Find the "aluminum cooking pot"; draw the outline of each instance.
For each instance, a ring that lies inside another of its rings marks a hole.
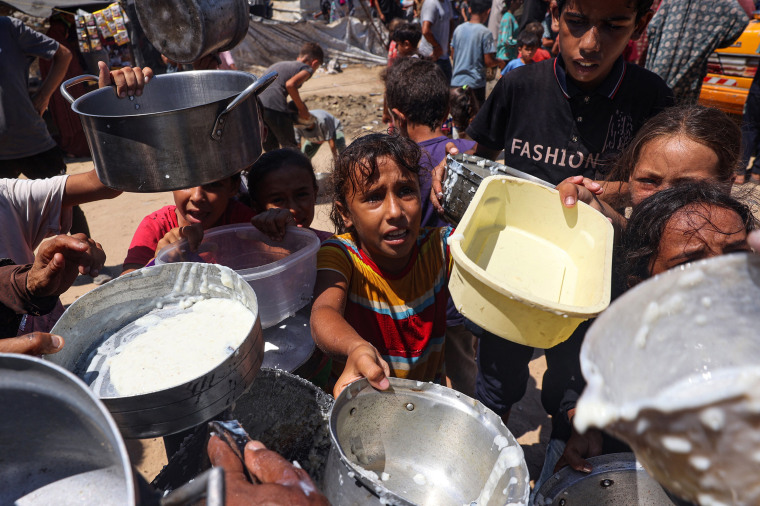
[[[137,500],[136,483],[123,440],[111,415],[81,380],[62,368],[40,359],[22,355],[0,354],[0,402],[4,412],[0,419],[0,484],[0,504],[75,504],[134,505]]]
[[[249,8],[247,0],[135,0],[135,7],[139,21],[148,39],[159,51],[170,59],[182,63],[191,63],[215,51],[227,51],[238,45],[247,34],[249,21]]]
[[[358,380],[344,389],[335,401],[330,416],[330,433],[332,444],[323,481],[323,491],[332,504],[344,506],[433,504],[458,506],[476,503],[480,506],[526,505],[530,491],[528,472],[521,447],[497,415],[479,402],[460,393],[439,385],[390,377],[390,389],[380,392],[371,387],[366,379]]]
[[[259,370],[264,354],[264,346],[256,296],[252,288],[231,269],[214,264],[176,263],[140,269],[94,289],[78,299],[69,307],[51,331],[65,338],[67,343],[61,351],[45,358],[72,372],[84,380],[107,407],[126,438],[145,438],[169,435],[195,426],[209,420],[228,407],[250,386]],[[119,396],[110,383],[106,365],[122,344],[123,332],[135,320],[150,312],[164,318],[176,310],[177,304],[191,297],[231,298],[240,302],[254,313],[255,321],[241,345],[220,364],[210,371],[200,371],[198,377],[178,386],[139,395]]]
[[[152,192],[169,191],[202,185],[234,175],[254,163],[262,152],[262,117],[255,97],[277,78],[275,71],[260,78],[244,72],[215,70],[183,72],[157,76],[146,85],[142,95],[119,99],[112,87],[92,91],[75,100],[65,89],[85,81],[98,82],[97,76],[85,75],[70,79],[61,85],[61,92],[81,119],[99,179],[107,186],[119,190],[133,192]]]

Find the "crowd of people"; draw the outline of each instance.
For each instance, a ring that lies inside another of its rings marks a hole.
[[[173,193],[174,203],[146,216],[137,228],[123,263],[123,274],[150,265],[160,249],[185,237],[197,244],[205,230],[221,225],[250,222],[278,241],[290,226],[311,228],[319,189],[311,158],[322,143],[328,144],[335,163],[329,185],[334,230],[313,230],[321,240],[310,330],[322,359],[307,378],[337,396],[351,382],[364,376],[378,390],[389,388],[388,376],[441,383],[479,400],[507,421],[526,390],[533,349],[492,335],[458,313],[446,289],[452,261],[447,244],[455,229],[441,217],[446,154],[465,152],[507,164],[558,186],[558,204],[570,208],[584,202],[609,218],[616,230],[613,299],[642,281],[683,263],[760,246],[749,201],[730,195],[735,182],[743,182],[751,148],[742,143],[742,129],[722,111],[695,105],[709,53],[739,36],[755,7],[744,0],[714,0],[710,9],[685,7],[707,3],[666,0],[470,0],[458,10],[467,18],[452,30],[455,8],[445,0],[423,0],[416,19],[408,20],[395,2],[373,2],[390,31],[389,64],[383,75],[385,90],[383,117],[389,131],[346,140],[339,119],[329,112],[309,109],[298,90],[325,61],[322,47],[306,42],[294,61],[278,62],[267,70],[278,72],[278,78],[260,97],[266,133],[263,142],[266,153],[241,174]],[[17,180],[18,171],[0,180],[0,216],[5,225],[0,244],[0,330],[0,352],[53,353],[65,346],[64,337],[47,334],[62,309],[57,299],[80,274],[97,275],[105,260],[101,246],[85,233],[70,234],[73,208],[83,203],[119,195],[101,184],[94,172],[66,177],[51,161],[49,179]],[[591,322],[586,322],[566,341],[545,351],[547,367],[542,386],[542,404],[552,420],[551,439],[536,490],[561,466],[591,472],[587,458],[627,447],[599,430],[579,434],[572,426],[575,405],[585,385],[579,363],[580,346]],[[43,130],[24,133],[48,97],[17,99],[16,107],[25,107],[24,116],[11,116],[7,95],[20,92],[19,76],[0,75],[5,124],[0,125],[0,166],[37,167],[52,148],[47,140],[32,148],[31,136],[44,138]],[[253,455],[263,449],[254,443],[245,459],[250,471],[285,488],[265,497],[286,504],[322,504],[324,500],[301,470],[267,453],[276,471],[268,474]],[[0,48],[13,47],[26,54],[58,58],[58,48],[6,18],[0,18]],[[151,69],[110,70],[100,67],[100,86],[113,86],[118,96],[140,95],[152,76]],[[229,489],[253,505],[257,487],[246,483],[241,464],[212,438],[208,455],[229,470]],[[704,14],[689,47],[669,43],[695,12]],[[489,69],[503,69],[488,95]]]

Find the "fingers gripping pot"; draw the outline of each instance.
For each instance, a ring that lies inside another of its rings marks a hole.
[[[124,436],[128,438],[143,438],[169,435],[193,427],[210,419],[228,407],[250,386],[259,370],[265,353],[256,295],[249,285],[231,269],[213,264],[176,263],[141,269],[119,278],[87,293],[71,305],[51,331],[66,338],[66,344],[61,352],[45,357],[82,378],[107,406]],[[189,298],[196,299],[217,298],[237,301],[253,313],[253,322],[237,348],[212,370],[197,370],[195,378],[176,386],[142,394],[120,396],[111,383],[109,361],[134,335],[135,321],[148,313],[164,320],[174,316]]]
[[[244,72],[216,70],[173,73],[155,77],[145,87],[141,96],[119,99],[111,86],[87,93],[75,100],[65,89],[85,81],[98,82],[98,77],[90,75],[80,76],[62,83],[60,91],[81,119],[99,179],[107,186],[119,190],[133,192],[152,192],[169,191],[203,185],[234,175],[254,163],[262,152],[263,123],[256,96],[277,78],[274,72],[260,78]]]

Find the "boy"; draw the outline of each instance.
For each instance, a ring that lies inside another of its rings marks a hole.
[[[435,64],[428,60],[408,58],[397,60],[389,69],[385,78],[386,92],[386,102],[393,118],[393,125],[401,136],[410,138],[423,149],[419,181],[422,198],[421,206],[422,210],[421,227],[441,227],[447,225],[437,214],[430,201],[431,171],[446,155],[446,143],[453,143],[462,152],[474,149],[475,145],[473,141],[461,139],[453,141],[444,135],[441,130],[444,120],[448,117],[450,92],[445,76]],[[445,357],[447,376],[452,387],[468,395],[473,395],[476,368],[474,358],[475,345],[472,335],[464,329],[464,320],[448,299]]]
[[[522,66],[533,63],[533,59],[540,45],[540,38],[531,32],[524,29],[517,37],[518,57],[510,61],[504,68],[502,72],[502,76],[515,69]]]
[[[580,175],[592,178],[607,171],[611,160],[626,146],[643,123],[664,108],[673,104],[673,93],[658,76],[637,66],[626,64],[621,56],[629,40],[639,38],[651,18],[652,0],[558,0],[551,8],[553,30],[558,31],[560,57],[519,68],[502,77],[466,132],[478,143],[477,154],[492,159],[503,149],[506,164],[555,184],[571,176]],[[513,404],[523,396],[529,375],[527,366],[534,350],[493,336],[483,335],[479,343],[479,374],[476,386],[477,398],[506,419]],[[545,409],[553,416],[553,441],[570,438],[570,427],[565,416],[571,408],[562,400],[573,390],[582,391],[582,378],[567,374],[565,370],[575,370],[586,323],[568,341],[546,351],[547,367],[542,394]],[[569,458],[576,470],[591,471],[591,466],[583,459],[588,453]],[[568,444],[568,452],[579,446]]]
[[[308,109],[301,98],[298,90],[313,74],[323,64],[324,54],[320,46],[315,43],[305,43],[302,47],[296,60],[275,63],[266,70],[264,74],[274,71],[278,72],[278,77],[270,86],[259,95],[263,108],[263,119],[268,131],[263,147],[266,152],[281,147],[297,147],[294,131],[294,124],[291,114],[288,109],[287,100],[288,94],[293,101],[298,111],[298,117],[306,120],[310,118]]]
[[[454,31],[451,44],[451,52],[454,64],[451,86],[456,87],[468,86],[472,88],[480,106],[485,101],[486,81],[486,67],[504,67],[505,62],[495,57],[496,50],[492,34],[483,23],[488,19],[491,4],[490,0],[472,0],[470,4],[470,20],[458,26]]]
[[[452,69],[449,57],[449,49],[451,37],[451,26],[453,15],[450,0],[425,0],[421,7],[420,18],[422,25],[422,33],[423,39],[420,45],[420,54],[433,60],[441,69],[449,83],[452,76]]]
[[[327,142],[333,156],[334,161],[337,161],[338,156],[346,146],[345,138],[340,120],[328,112],[323,110],[310,110],[312,120],[307,124],[295,124],[295,130],[296,141],[300,144],[302,152],[311,159],[317,152],[319,148],[323,143]]]
[[[390,34],[391,39],[396,45],[396,57],[409,57],[417,55],[418,45],[422,37],[422,31],[419,23],[413,23],[401,22]]]

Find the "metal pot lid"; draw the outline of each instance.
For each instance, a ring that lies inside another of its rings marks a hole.
[[[587,459],[594,469],[591,473],[584,473],[565,467],[548,479],[536,493],[535,504],[543,506],[555,505],[559,506],[612,505],[624,504],[631,506],[688,506],[689,504],[671,495],[648,474],[632,453],[613,453]]]

